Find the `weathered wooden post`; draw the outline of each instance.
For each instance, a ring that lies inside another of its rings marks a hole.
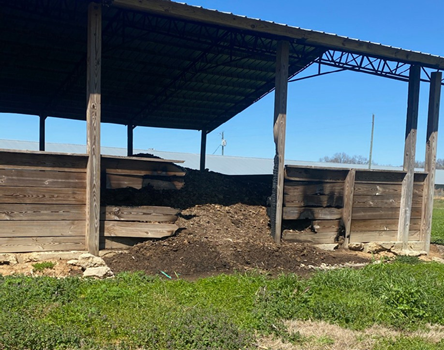
[[[398,241],[402,241],[402,250],[407,252],[408,248],[409,233],[411,213],[414,179],[414,171],[416,148],[418,113],[419,102],[420,80],[421,67],[413,65],[410,68],[409,78],[407,116],[404,156],[403,169],[406,173],[402,185],[399,222],[398,229]]]
[[[202,130],[201,133],[201,141],[200,160],[200,171],[204,171],[205,170],[206,154],[206,148],[207,136],[207,132],[206,130]]]
[[[45,115],[40,115],[39,118],[39,151],[45,151],[45,123],[47,116]]]
[[[87,59],[87,109],[86,113],[87,125],[87,147],[88,161],[87,165],[86,214],[86,245],[87,249],[91,254],[98,255],[99,251],[100,208],[100,134],[101,112],[101,57],[102,35],[102,11],[101,4],[95,3],[90,3],[88,7],[88,36]]]
[[[276,147],[276,152],[274,160],[273,181],[271,204],[271,231],[274,238],[275,242],[279,244],[281,240],[282,229],[283,203],[285,160],[285,140],[286,124],[287,102],[288,76],[289,50],[289,43],[286,41],[280,41],[277,48],[276,65],[275,92],[274,124],[273,128],[274,140]]]
[[[127,127],[127,156],[133,156],[133,134],[134,126],[130,124]]]
[[[421,233],[420,240],[424,242],[424,250],[428,253],[430,249],[431,227],[432,219],[435,178],[437,149],[438,127],[440,103],[442,72],[433,72],[431,75],[428,112],[428,118],[426,144],[425,166],[425,170],[428,174],[424,186],[423,202],[421,226]]]

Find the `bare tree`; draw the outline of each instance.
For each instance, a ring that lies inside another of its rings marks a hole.
[[[436,161],[436,169],[444,169],[444,158],[438,158]],[[416,160],[415,163],[415,168],[424,168],[425,166],[425,161],[420,161]]]
[[[342,163],[347,164],[368,164],[369,161],[368,158],[358,155],[350,156],[343,152],[339,152],[341,153],[336,153],[332,156],[331,157],[327,156],[320,158],[320,161],[323,162]]]

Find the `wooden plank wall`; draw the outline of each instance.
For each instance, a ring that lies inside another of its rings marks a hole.
[[[1,151],[0,159],[0,252],[21,252],[67,250],[85,250],[85,216],[86,194],[86,156],[62,155],[27,152]]]
[[[350,242],[375,242],[398,241],[398,234],[399,214],[401,202],[402,184],[406,172],[381,171],[377,170],[357,170],[356,175],[354,192],[350,238]],[[411,216],[409,234],[409,241],[415,241],[419,240],[422,204],[423,185],[426,174],[415,174],[415,179],[411,212]]]
[[[184,177],[185,173],[184,169],[171,162],[160,159],[137,158],[133,157],[132,158],[102,157],[102,170],[106,179],[106,188],[111,189],[131,187],[138,189],[147,186],[151,186],[157,190],[174,190],[182,188],[184,184]]]
[[[334,243],[339,237],[343,229],[342,216],[344,201],[344,183],[349,170],[336,169],[306,168],[287,166],[285,173],[283,218],[285,220],[284,225],[287,229],[282,233],[285,240],[302,242],[323,243]],[[305,221],[305,227],[297,228]]]
[[[172,236],[179,227],[174,224],[178,217],[180,210],[168,207],[158,206],[142,206],[134,207],[112,206],[102,207],[101,218],[101,234],[100,245],[102,249],[123,249],[145,240],[155,238],[157,239]]]
[[[400,204],[401,200],[402,182],[406,172],[386,172],[371,170],[357,170],[355,180],[350,237],[350,242],[394,241],[397,241]]]
[[[333,243],[343,238],[346,242],[356,243],[397,241],[400,205],[401,201],[402,183],[405,175],[404,171],[391,171],[356,169],[352,170],[324,168],[310,168],[287,166],[284,193],[284,208],[283,213],[286,229],[283,233],[284,239],[292,241],[320,243]],[[420,240],[421,219],[424,190],[424,184],[427,174],[423,173],[416,173],[414,179],[414,185],[409,235],[409,241],[416,241]],[[305,220],[305,226],[300,224]]]

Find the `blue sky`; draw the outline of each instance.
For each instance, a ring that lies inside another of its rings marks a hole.
[[[368,157],[369,151],[372,113],[376,115],[373,160],[382,165],[401,165],[403,157],[407,95],[407,83],[372,76],[360,73],[342,72],[290,83],[288,101],[286,158],[294,160],[318,161],[321,157],[340,152]],[[276,0],[188,0],[189,4],[277,22],[309,29],[318,30],[389,45],[444,56],[444,0],[411,1],[377,0],[371,2],[318,0],[314,1]],[[275,155],[272,131],[274,96],[271,94],[208,135],[207,154],[220,154],[221,133],[224,132],[227,143],[225,155],[271,158]],[[145,149],[153,148],[157,150],[200,153],[200,132],[137,127],[134,133],[134,147]],[[15,116],[0,114],[0,139],[38,140],[38,118],[34,116]],[[47,142],[57,142],[85,144],[86,127],[84,122],[48,118],[47,123]],[[417,160],[424,160],[426,126],[429,85],[422,82],[417,145]],[[126,147],[126,127],[102,123],[102,146]],[[438,158],[444,158],[444,136],[440,137],[438,145]],[[440,131],[444,134],[443,109],[442,105],[441,112]]]

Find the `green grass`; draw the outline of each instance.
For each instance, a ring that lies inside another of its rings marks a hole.
[[[352,329],[361,330],[376,324],[396,329],[409,331],[423,327],[427,324],[444,324],[444,266],[436,263],[419,263],[411,261],[396,260],[388,264],[371,265],[361,270],[343,269],[317,273],[310,279],[302,280],[292,274],[273,278],[257,274],[222,275],[191,282],[180,280],[169,280],[138,274],[120,274],[115,278],[101,281],[72,278],[60,279],[45,277],[0,277],[0,349],[229,349],[254,349],[255,336],[262,334],[274,335],[297,342],[299,337],[288,334],[284,325],[285,319],[322,320]],[[400,339],[383,339],[377,344],[380,349],[405,349],[404,343],[410,341],[431,349],[441,349],[436,345],[420,340]]]
[[[434,204],[432,223],[432,227],[431,240],[432,243],[444,245],[444,199],[435,199]]]
[[[45,270],[46,269],[53,269],[55,265],[55,263],[53,262],[39,262],[41,263],[36,263],[32,265],[34,269],[34,271],[38,271],[40,272]]]

